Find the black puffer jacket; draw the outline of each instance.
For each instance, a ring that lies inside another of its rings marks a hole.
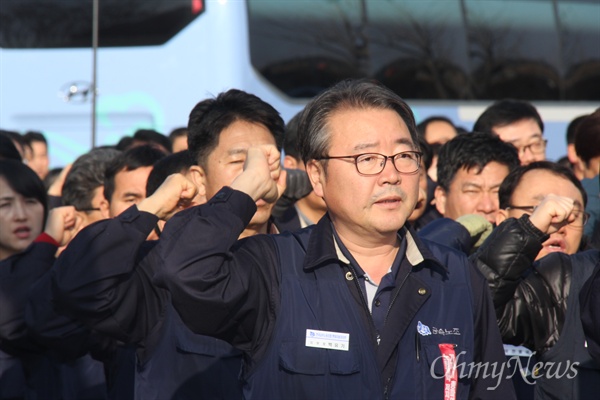
[[[502,336],[505,343],[525,346],[539,353],[543,353],[557,342],[565,317],[566,301],[570,287],[571,263],[555,262],[553,257],[547,260],[545,258],[532,269],[535,258],[541,249],[543,243],[548,237],[531,223],[528,215],[524,215],[519,219],[510,218],[497,227],[486,241],[472,257],[488,281],[495,307]]]
[[[579,309],[579,294],[584,283],[592,273],[596,265],[600,264],[600,250],[591,250],[570,255],[562,253],[552,253],[533,263],[534,259],[547,236],[532,225],[525,214],[520,220],[510,219],[499,225],[474,255],[475,261],[488,280],[492,294],[502,337],[505,343],[525,346],[534,351],[536,366],[530,379],[537,383],[534,390],[536,399],[597,399],[600,391],[600,365],[592,360],[587,350]],[[569,376],[557,371],[572,371]]]

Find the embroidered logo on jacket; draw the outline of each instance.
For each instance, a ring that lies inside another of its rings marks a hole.
[[[418,321],[417,329],[418,333],[422,335],[423,336],[431,335],[431,332],[429,327],[421,322],[422,321]]]

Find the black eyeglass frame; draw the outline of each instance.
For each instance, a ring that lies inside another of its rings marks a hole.
[[[384,170],[387,163],[388,159],[392,159],[392,164],[396,170],[398,172],[403,174],[410,175],[417,173],[421,167],[421,163],[422,153],[417,151],[403,151],[390,156],[385,155],[380,153],[363,153],[354,155],[340,156],[328,156],[317,158],[317,160],[343,159],[353,159],[354,164],[356,169],[359,174],[366,176],[374,176],[380,174]],[[375,173],[364,173],[359,170],[358,164],[358,160],[360,157],[369,156],[377,156],[384,157],[384,161],[379,171]],[[396,165],[395,160],[399,155],[411,154],[416,157],[416,169],[410,172],[400,171]]]

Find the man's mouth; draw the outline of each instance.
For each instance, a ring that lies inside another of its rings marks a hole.
[[[564,240],[557,238],[551,238],[544,242],[543,245],[544,249],[545,249],[549,252],[566,252],[566,243]]]

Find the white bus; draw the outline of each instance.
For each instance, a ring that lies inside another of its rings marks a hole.
[[[149,128],[168,134],[172,129],[186,125],[189,112],[198,101],[233,87],[254,93],[277,108],[286,121],[302,108],[307,99],[339,80],[351,77],[368,77],[381,81],[409,101],[418,121],[432,115],[445,115],[469,131],[480,112],[494,100],[507,97],[531,100],[544,118],[549,145],[548,157],[555,160],[566,154],[565,133],[567,123],[575,117],[590,112],[600,105],[600,3],[596,0],[296,0],[98,0],[98,50],[93,64],[92,35],[94,0],[0,0],[0,128],[19,131],[41,130],[50,141],[51,166],[62,166],[96,145],[115,144],[123,135],[131,135],[137,128]],[[94,67],[97,99],[92,102]],[[92,130],[92,109],[96,128]]]

